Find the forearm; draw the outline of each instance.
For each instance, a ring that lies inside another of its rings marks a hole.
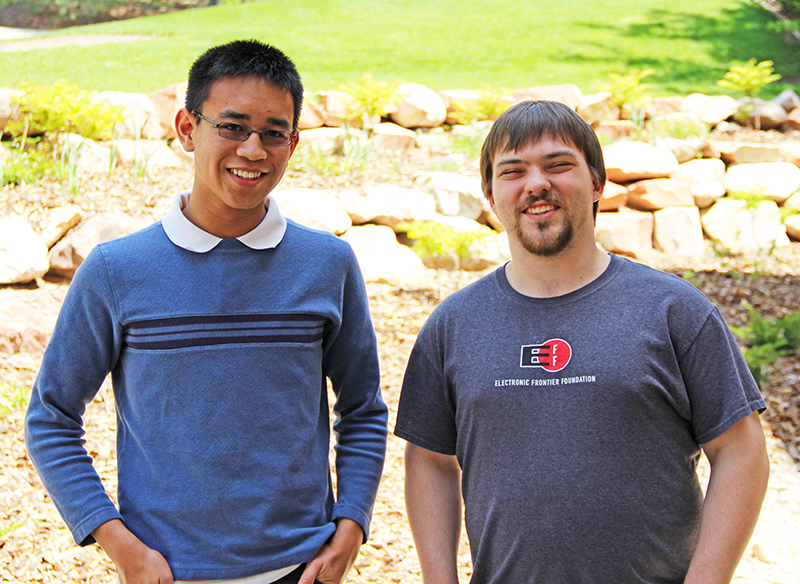
[[[756,414],[737,423],[739,437],[725,449],[713,450],[706,449],[712,469],[703,509],[698,543],[685,580],[685,584],[729,584],[755,528],[768,483],[769,465],[763,434]]]
[[[461,506],[460,469],[454,457],[448,457],[408,444],[406,448],[406,470],[405,495],[408,518],[422,569],[423,581],[427,584],[458,584],[457,558],[461,527]]]

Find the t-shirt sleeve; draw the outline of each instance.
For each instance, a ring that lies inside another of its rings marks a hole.
[[[457,429],[454,416],[455,412],[444,370],[444,350],[440,343],[444,336],[438,332],[438,324],[435,311],[431,318],[421,330],[409,359],[405,373],[399,402],[397,419],[394,434],[416,445],[442,454],[451,455],[456,454]]]
[[[696,441],[702,445],[719,436],[741,419],[753,412],[766,410],[766,404],[737,344],[734,337],[719,311],[713,308],[694,339],[683,354],[678,354],[679,362],[691,408],[691,422]]]

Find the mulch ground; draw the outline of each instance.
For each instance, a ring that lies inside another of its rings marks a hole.
[[[24,450],[21,406],[0,402],[0,582],[64,582],[113,583],[113,565],[96,547],[76,548],[37,477]],[[716,303],[731,325],[746,324],[745,299],[769,319],[800,309],[800,244],[772,255],[754,258],[710,256],[699,261],[674,261],[662,256],[652,260],[655,267],[687,277]],[[38,228],[45,209],[72,201],[90,212],[114,209],[149,218],[160,216],[173,193],[189,185],[189,170],[159,172],[157,177],[138,179],[123,175],[87,181],[80,196],[67,197],[56,184],[7,188],[0,191],[0,210],[25,215]],[[385,285],[369,285],[374,324],[378,337],[383,377],[382,390],[390,409],[390,427],[394,426],[399,390],[405,363],[420,327],[441,299],[482,274],[439,272],[436,289],[400,290]],[[363,548],[349,582],[420,583],[418,563],[404,513],[402,452],[405,443],[390,436],[384,478],[375,509],[372,538]],[[800,540],[800,529],[790,512],[800,506],[800,477],[787,452],[800,461],[800,355],[792,355],[773,364],[762,389],[771,407],[765,413],[766,427],[782,441],[770,440],[771,456],[782,472],[771,487],[776,489],[775,516],[795,521],[788,526],[768,524],[764,530],[790,542]],[[410,187],[421,171],[430,166],[430,155],[375,158],[367,171],[341,176],[323,176],[289,172],[284,186],[340,187],[385,181]],[[86,413],[87,446],[110,492],[116,491],[114,446],[115,420],[111,390],[104,388]],[[24,352],[0,358],[0,383],[17,384],[22,401],[33,381],[41,357]],[[798,568],[779,564],[763,564],[749,553],[742,565],[747,573],[736,582],[799,582]],[[469,548],[464,540],[460,556],[461,581],[467,581],[469,573]],[[66,284],[39,282],[39,287],[60,297]],[[465,161],[464,172],[475,172],[474,161]],[[30,288],[16,287],[16,291],[24,295]]]

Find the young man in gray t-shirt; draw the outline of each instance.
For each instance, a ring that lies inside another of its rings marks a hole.
[[[474,568],[472,583],[681,582],[698,584],[729,582],[755,526],[767,485],[768,463],[758,412],[766,407],[722,316],[700,292],[681,280],[601,251],[594,243],[594,215],[606,180],[601,148],[591,127],[567,106],[545,101],[520,103],[498,118],[484,145],[481,160],[483,187],[489,202],[508,231],[512,259],[507,265],[447,299],[438,307],[420,333],[406,371],[395,433],[406,440],[406,502],[426,584],[455,584],[462,497]],[[711,462],[711,483],[704,501],[695,470],[702,448]]]

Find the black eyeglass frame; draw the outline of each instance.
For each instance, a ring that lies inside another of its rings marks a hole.
[[[254,133],[259,135],[262,145],[269,147],[287,147],[297,138],[297,131],[288,132],[288,139],[285,143],[271,143],[265,142],[265,138],[268,140],[275,137],[268,134],[270,132],[278,132],[283,135],[287,134],[284,130],[274,129],[259,131],[245,125],[233,122],[215,122],[202,114],[196,110],[191,112],[191,114],[205,121],[216,128],[220,137],[234,141],[243,142],[247,141],[250,137]],[[230,129],[229,126],[237,126],[242,129],[239,131]],[[232,133],[228,135],[223,134],[224,130]]]

